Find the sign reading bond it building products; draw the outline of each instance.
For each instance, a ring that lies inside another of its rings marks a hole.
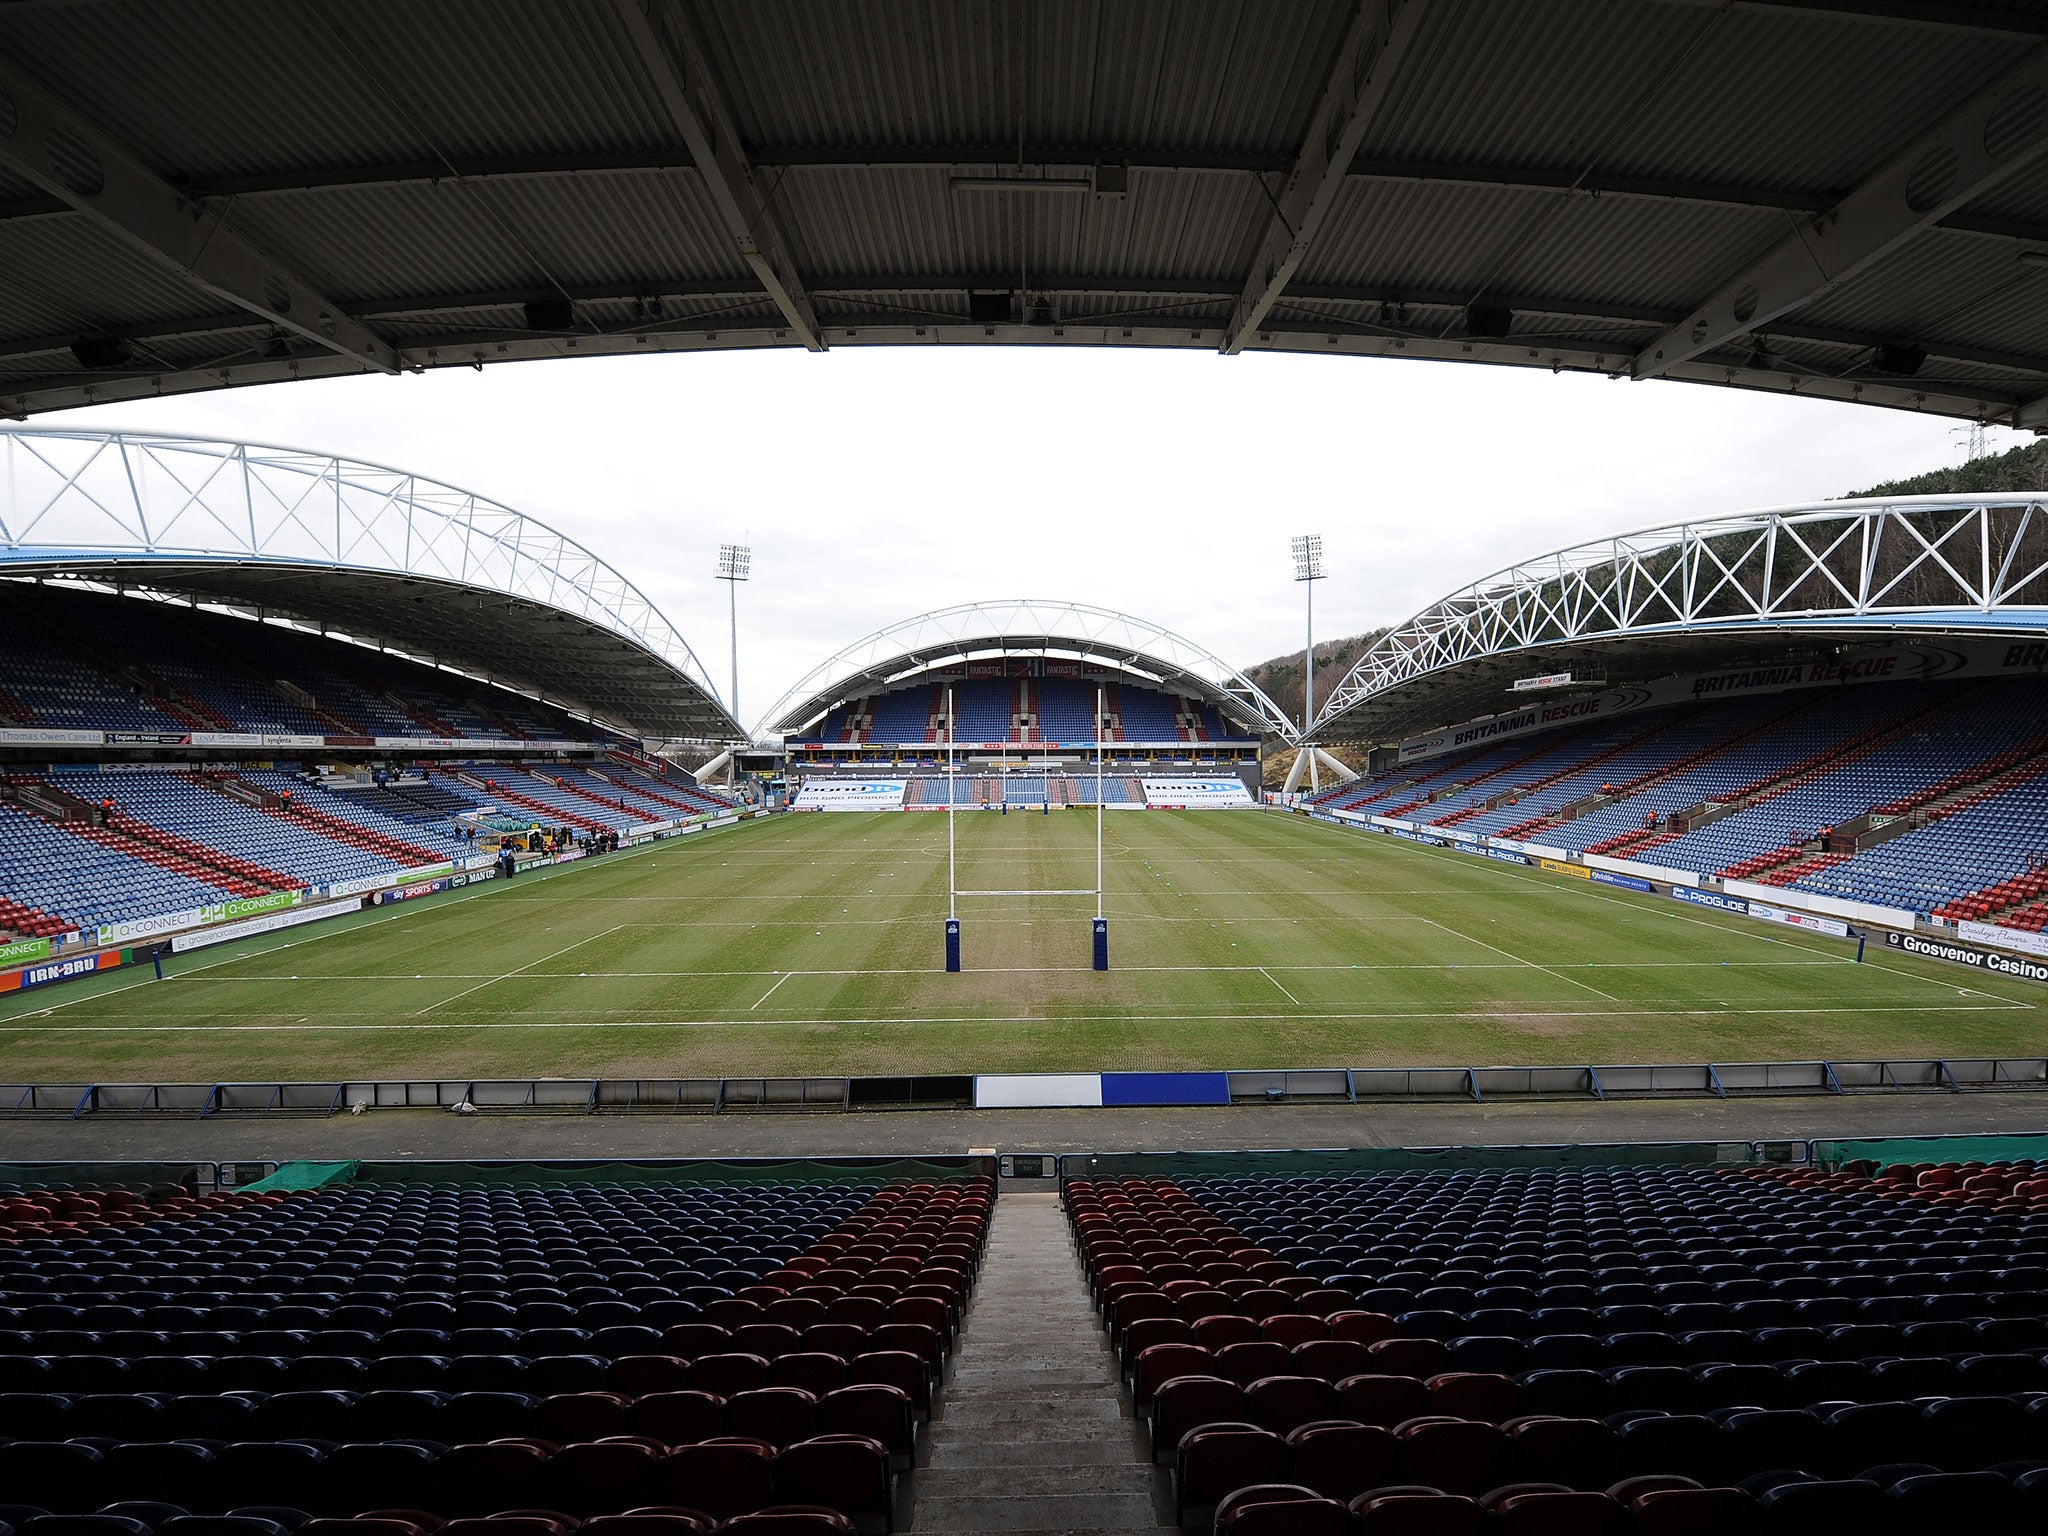
[[[1147,806],[1151,808],[1189,809],[1242,807],[1254,804],[1246,786],[1238,779],[1142,778],[1141,782]]]
[[[811,778],[804,783],[792,807],[797,810],[840,811],[871,811],[900,809],[908,783],[904,779],[882,780],[827,779]]]

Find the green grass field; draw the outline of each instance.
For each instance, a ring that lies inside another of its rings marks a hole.
[[[791,815],[178,958],[162,984],[135,970],[13,999],[0,1013],[0,1076],[10,1081],[279,1081],[349,1077],[726,1076],[1160,1068],[1738,1060],[2039,1054],[2047,1040],[2040,988],[1873,950],[1859,966],[1848,943],[1269,812],[1112,814],[1106,825],[1113,970],[1089,970],[1090,898],[962,898],[965,973],[942,972],[947,823],[940,814]],[[1094,816],[1073,812],[958,817],[962,888],[1093,887]]]

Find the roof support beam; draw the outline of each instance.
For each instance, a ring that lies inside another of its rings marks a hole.
[[[1274,202],[1219,349],[1228,356],[1240,353],[1298,270],[1334,203],[1369,126],[1385,100],[1406,51],[1419,31],[1427,0],[1360,0],[1332,65],[1301,146]]]
[[[1719,291],[1638,354],[1633,369],[1636,378],[1655,377],[1814,301],[2048,153],[2048,134],[2038,126],[2038,92],[2048,88],[2048,48],[2042,48],[1885,163],[1825,214],[1795,223],[1792,232],[1771,252],[1723,285]]]
[[[667,115],[686,143],[723,226],[798,338],[811,351],[825,351],[822,329],[779,222],[740,143],[736,127],[713,78],[706,49],[675,0],[614,0],[614,7]]]
[[[406,162],[199,179],[180,184],[185,196],[196,199],[296,196],[335,190],[433,185],[444,181],[541,180],[696,173],[696,163],[682,150],[584,155],[548,155],[453,162]],[[1558,193],[1587,199],[1608,198],[1817,214],[1837,199],[1834,195],[1792,190],[1494,165],[1358,159],[1348,167],[1347,176],[1362,180]],[[868,170],[935,170],[958,172],[1015,162],[1015,150],[963,145],[914,148],[792,148],[751,152],[754,167],[814,173]],[[1021,163],[1035,168],[1088,170],[1114,164],[1169,175],[1218,175],[1285,172],[1290,162],[1268,156],[1123,149],[1084,150],[1028,148]],[[1942,229],[2048,246],[2048,224],[1957,212],[1938,222]],[[0,203],[0,221],[71,215],[71,205],[56,197],[39,196]]]
[[[404,343],[414,362],[424,361],[424,350],[533,339],[521,329],[487,333],[466,330],[439,337],[427,329],[437,317],[519,305],[552,290],[520,290],[416,296],[357,304],[357,313],[407,325]],[[1317,317],[1296,312],[1307,304],[1360,306],[1407,305],[1423,309],[1462,309],[1468,297],[1464,292],[1346,285],[1291,288],[1281,306],[1288,329],[1312,329]],[[1683,318],[1672,310],[1505,293],[1494,301],[1519,316],[1603,322],[1618,327],[1666,329]],[[1230,280],[1185,280],[1173,282],[1080,274],[1046,278],[1044,292],[1213,301],[1239,292]],[[959,293],[999,286],[1001,275],[952,273],[926,277],[875,274],[842,276],[816,286],[816,297],[827,300],[837,295]],[[573,286],[566,290],[575,300],[602,303],[653,297],[700,300],[718,305],[761,298],[755,289],[735,289],[729,281]],[[707,330],[730,330],[737,324],[724,313],[697,318],[683,312],[665,320],[639,319],[577,340],[586,347],[642,335],[676,337]],[[2048,378],[2048,356],[1929,341],[1929,356]],[[1901,338],[1872,332],[1788,322],[1769,326],[1770,337],[1871,350]],[[178,339],[248,331],[252,323],[245,314],[227,313],[135,329],[135,340]],[[1499,345],[1552,347],[1567,341],[1576,349],[1628,355],[1631,344],[1517,331]],[[59,334],[0,342],[0,361],[65,352],[73,338]],[[1341,328],[1356,328],[1360,316],[1332,314],[1322,317]],[[1072,328],[1116,323],[1116,317],[1068,319]],[[901,324],[901,319],[879,314],[865,322],[867,326]],[[1389,320],[1374,320],[1375,327],[1391,337],[1402,329]],[[943,326],[948,319],[934,315],[921,323]]]
[[[0,169],[38,186],[135,250],[241,309],[368,370],[395,375],[404,365],[397,351],[311,285],[228,227],[226,209],[209,209],[186,198],[120,143],[24,75],[10,62],[0,58],[0,98],[14,122],[13,132],[0,137]]]
[[[1942,0],[1663,0],[1663,3],[1775,14],[1799,14],[1827,18],[1969,32],[2024,41],[2048,41],[2048,17]]]

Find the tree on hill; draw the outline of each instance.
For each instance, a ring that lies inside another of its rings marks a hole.
[[[1852,493],[1859,497],[1878,497],[1945,494],[1966,495],[1990,492],[2048,492],[2048,438],[2012,449],[2001,455],[1987,455],[1957,466],[1946,467]]]
[[[1372,645],[1390,631],[1384,628],[1359,635],[1315,644],[1315,695],[1318,707]],[[1301,720],[1303,701],[1303,656],[1297,651],[1246,668],[1246,674],[1295,721]],[[1280,786],[1293,759],[1293,753],[1277,752],[1266,759],[1266,777],[1271,788]],[[1364,753],[1346,748],[1329,748],[1333,756],[1355,769],[1363,770]]]

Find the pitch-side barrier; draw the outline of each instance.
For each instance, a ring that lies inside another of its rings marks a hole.
[[[1714,1099],[1906,1093],[2008,1092],[2048,1089],[2048,1056],[1767,1062],[1251,1069],[1193,1072],[625,1079],[445,1079],[204,1083],[0,1083],[0,1118],[315,1117],[406,1109],[504,1115],[797,1113],[1054,1107],[1105,1108],[1638,1099]]]

